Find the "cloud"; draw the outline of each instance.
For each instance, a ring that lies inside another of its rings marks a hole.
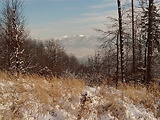
[[[115,1],[108,1],[110,2],[106,2],[104,3],[99,5],[95,5],[90,7],[92,9],[96,9],[109,8],[117,6],[116,5]]]
[[[117,10],[113,9],[108,9],[108,7],[114,7],[115,4],[116,6],[116,1],[108,0],[103,0],[104,4],[94,5],[88,6],[88,9],[86,13],[82,13],[77,17],[74,16],[67,18],[55,21],[56,20],[45,23],[41,23],[41,25],[35,25],[29,26],[29,28],[31,31],[31,36],[36,37],[45,38],[49,38],[58,37],[66,35],[83,34],[93,35],[97,33],[93,30],[95,28],[104,29],[108,28],[103,23],[108,24],[111,22],[106,19],[108,16],[113,17],[117,17]],[[80,8],[72,7],[67,9],[69,9],[76,10]],[[60,1],[58,0],[48,0],[51,1]],[[59,0],[62,1],[70,1],[68,0]],[[73,0],[71,1],[75,1],[77,0]],[[106,9],[103,9],[104,8]]]
[[[116,11],[113,10],[108,12],[95,13],[89,12],[91,13],[84,13],[80,16],[76,18],[70,18],[62,19],[58,21],[52,21],[49,23],[44,23],[39,26],[33,25],[29,27],[31,30],[31,36],[35,37],[38,36],[41,38],[49,38],[58,37],[66,35],[83,34],[94,35],[96,32],[92,29],[95,28],[104,29],[107,27],[103,24],[105,23],[108,24],[111,22],[106,19],[108,16],[115,17],[117,16]]]
[[[25,2],[29,2],[27,1],[32,2],[40,2],[42,1],[49,2],[47,1],[52,2],[60,2],[73,1],[78,1],[76,0],[25,0]],[[22,1],[23,1],[24,0],[22,0]]]
[[[69,1],[79,1],[77,0],[47,0],[50,1],[56,2],[54,1],[58,2]]]

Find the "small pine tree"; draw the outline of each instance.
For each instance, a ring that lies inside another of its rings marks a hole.
[[[2,21],[1,25],[3,29],[3,32],[2,37],[5,41],[6,47],[5,53],[7,56],[7,62],[6,66],[7,70],[12,71],[10,72],[15,72],[18,74],[23,71],[23,51],[24,53],[23,45],[27,35],[25,31],[24,23],[25,21],[23,16],[22,15],[22,2],[19,0],[15,0],[9,1],[11,0],[8,0],[4,1],[4,6],[3,11],[1,17]]]

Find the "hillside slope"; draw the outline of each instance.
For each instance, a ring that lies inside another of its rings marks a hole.
[[[12,76],[4,73],[0,73],[0,119],[3,120],[81,120],[116,120],[156,120],[160,119],[160,92],[156,85],[151,89],[155,88],[157,90],[148,92],[145,87],[139,85],[136,89],[132,86],[125,85],[121,85],[118,89],[104,85],[96,87],[92,87],[86,86],[83,80],[58,78],[48,79],[43,78],[35,75],[31,76],[20,76],[18,80]]]

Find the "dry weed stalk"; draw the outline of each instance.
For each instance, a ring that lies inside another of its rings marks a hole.
[[[89,116],[90,110],[89,104],[92,102],[90,97],[87,96],[87,93],[83,94],[82,94],[80,99],[80,103],[78,113],[77,120],[79,120],[83,117],[85,119],[87,119],[87,116]]]

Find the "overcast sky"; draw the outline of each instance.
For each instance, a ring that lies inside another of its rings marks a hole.
[[[97,33],[92,29],[95,28],[105,28],[104,24],[108,23],[107,22],[106,18],[109,16],[117,16],[117,6],[116,1],[118,0],[25,0],[24,5],[24,14],[27,20],[27,26],[29,30],[32,37],[41,38],[50,38],[63,36],[68,35],[75,35],[79,34],[90,35],[94,35]]]

